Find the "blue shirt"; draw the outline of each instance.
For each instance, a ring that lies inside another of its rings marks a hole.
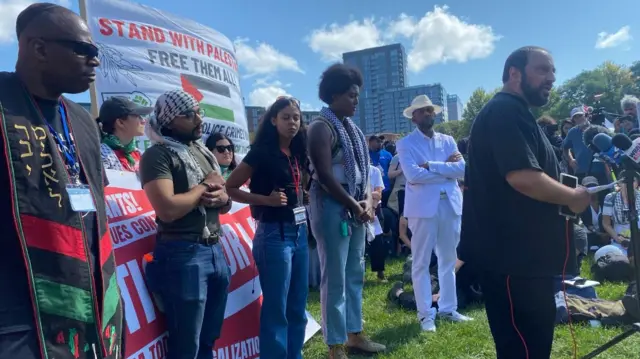
[[[393,157],[389,152],[384,149],[379,150],[381,151],[375,152],[370,150],[369,152],[371,161],[371,165],[380,169],[382,173],[385,190],[386,191],[391,189],[388,174],[390,163]]]
[[[584,131],[579,126],[573,127],[575,128],[570,129],[563,143],[563,148],[571,150],[578,165],[577,174],[587,174],[590,164],[593,160],[593,152],[584,144],[583,137]],[[605,173],[605,168],[603,162],[594,162],[591,166],[591,173]]]

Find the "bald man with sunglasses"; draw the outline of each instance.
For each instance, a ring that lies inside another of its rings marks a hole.
[[[52,4],[38,3],[26,8],[17,18],[16,28],[19,50],[15,72],[0,72],[0,186],[5,194],[1,201],[0,244],[0,359],[89,358],[117,359],[122,356],[123,315],[115,270],[116,266],[107,224],[103,187],[108,185],[101,162],[99,130],[88,111],[61,95],[86,92],[95,78],[95,69],[99,64],[97,48],[84,21],[69,9]]]

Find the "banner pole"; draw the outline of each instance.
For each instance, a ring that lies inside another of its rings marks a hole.
[[[90,91],[91,115],[95,118],[97,118],[99,114],[97,93],[95,86],[95,82],[90,84],[89,93]],[[78,0],[79,4],[79,9],[81,17],[85,22],[89,27],[89,22],[87,14],[87,7],[86,0]]]

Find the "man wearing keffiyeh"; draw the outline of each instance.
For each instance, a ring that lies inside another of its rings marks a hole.
[[[309,214],[312,231],[316,239],[321,265],[321,296],[324,340],[329,347],[329,359],[346,359],[346,347],[369,353],[383,352],[387,347],[372,341],[362,333],[362,293],[364,281],[364,256],[366,229],[364,223],[372,220],[373,215],[369,182],[369,159],[367,145],[364,135],[349,117],[353,115],[358,104],[359,90],[362,85],[362,76],[358,70],[342,64],[335,64],[323,73],[319,91],[320,99],[329,106],[322,109],[319,117],[312,121],[308,130],[308,142],[312,176]]]
[[[158,225],[156,244],[153,261],[148,263],[146,271],[151,290],[159,295],[164,304],[169,334],[169,357],[210,358],[215,341],[219,337],[225,310],[230,273],[219,239],[220,233],[219,215],[229,211],[231,202],[224,188],[224,180],[220,173],[220,168],[214,156],[200,141],[202,134],[202,113],[197,102],[192,96],[181,90],[174,90],[162,94],[157,100],[154,113],[147,125],[147,135],[154,144],[143,154],[140,165],[140,176],[143,187],[155,211]]]

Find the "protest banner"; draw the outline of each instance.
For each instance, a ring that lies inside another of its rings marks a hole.
[[[236,147],[236,153],[242,156],[248,151],[249,139],[244,106],[239,84],[238,65],[234,52],[234,45],[228,38],[214,30],[192,21],[147,6],[120,0],[81,0],[81,5],[94,40],[99,48],[101,65],[98,69],[95,87],[97,106],[111,96],[124,96],[141,105],[152,106],[159,95],[166,91],[181,88],[195,97],[204,113],[203,136],[204,141],[212,133],[221,132],[231,138]],[[141,136],[138,140],[138,148],[144,150],[150,145],[149,140]]]
[[[110,96],[125,96],[142,105],[153,106],[157,97],[165,91],[181,88],[195,97],[204,111],[204,138],[213,133],[222,132],[234,141],[237,156],[242,156],[248,151],[249,139],[243,103],[238,80],[238,67],[232,42],[220,33],[197,23],[146,6],[119,0],[81,0],[81,8],[100,52],[101,65],[98,69],[94,92],[99,105]],[[156,229],[155,214],[142,189],[136,174],[108,170],[107,175],[110,185],[104,190],[112,241],[118,266],[117,271],[126,317],[126,359],[159,359],[166,357],[166,330],[161,305],[148,290],[144,274],[145,263],[154,247]],[[232,275],[221,338],[215,343],[214,359],[246,358],[251,359],[259,357],[259,316],[261,305],[261,290],[256,266],[251,253],[254,225],[248,206],[235,204],[230,213],[221,217],[223,236],[221,241]],[[305,341],[320,329],[318,323],[309,316]],[[143,151],[151,144],[143,137],[138,140],[138,147]]]
[[[166,339],[165,326],[161,305],[149,291],[145,280],[144,267],[154,248],[156,229],[155,214],[145,194],[135,173],[107,170],[109,185],[105,190],[105,198],[110,232],[117,263],[118,282],[121,292],[126,318],[126,359],[157,359],[164,358],[166,353]],[[221,241],[232,275],[221,338],[216,343],[214,359],[250,359],[259,357],[259,317],[261,305],[261,289],[255,264],[251,251],[255,227],[248,206],[235,203],[228,214],[221,216],[223,234]],[[321,328],[310,315],[305,338],[306,341]]]

